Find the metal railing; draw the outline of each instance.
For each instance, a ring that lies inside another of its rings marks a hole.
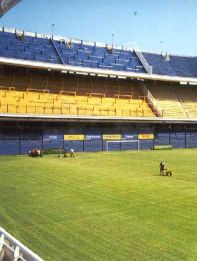
[[[152,66],[150,66],[142,53],[138,48],[136,49],[135,47],[134,51],[136,54],[138,58],[142,64],[145,70],[148,74],[152,74]]]
[[[2,228],[0,226],[0,260],[11,260],[18,261],[18,260],[23,261],[45,261],[36,254],[34,253],[29,249],[12,236]]]
[[[140,85],[142,91],[145,96],[147,101],[152,108],[152,109],[156,114],[157,116],[162,117],[163,117],[163,110],[158,102],[153,96],[146,86],[144,82],[142,82],[138,85]]]
[[[57,48],[52,38],[51,37],[50,41],[54,49],[60,60],[63,65],[65,64],[63,58],[62,58],[60,53]]]
[[[153,67],[149,65],[146,59],[140,49],[135,42],[132,41],[127,43],[123,46],[125,46],[127,50],[134,51],[136,55],[142,64],[145,70],[148,74],[152,74],[153,72]]]

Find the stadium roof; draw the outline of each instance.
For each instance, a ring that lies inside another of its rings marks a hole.
[[[0,0],[0,17],[2,16],[9,10],[19,2],[22,0]]]
[[[54,64],[34,61],[30,61],[8,58],[4,58],[0,57],[0,64],[3,64],[13,66],[18,66],[27,68],[42,69],[50,71],[59,71],[63,73],[63,74],[70,73],[75,73],[81,75],[89,75],[93,76],[119,78],[121,79],[128,78],[148,80],[155,80],[162,81],[179,82],[185,84],[197,85],[197,78],[183,77],[172,76],[142,73],[136,73],[120,71],[107,70],[75,66],[68,65]]]

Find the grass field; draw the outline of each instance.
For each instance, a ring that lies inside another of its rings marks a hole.
[[[35,159],[22,156],[11,157],[0,157],[0,225],[10,233],[46,260],[80,260],[101,261],[160,260],[197,261],[197,150],[170,150],[162,151],[119,152],[110,153],[80,154],[74,159],[60,159],[53,156],[47,156],[41,159]],[[173,177],[159,177],[159,164],[161,160],[167,163],[167,167],[173,170]]]

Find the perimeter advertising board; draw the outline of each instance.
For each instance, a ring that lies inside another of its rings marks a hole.
[[[139,140],[153,140],[154,138],[154,134],[139,134],[138,137]]]
[[[121,140],[121,134],[103,134],[103,140]]]
[[[86,134],[85,136],[85,140],[101,140],[102,139],[102,135],[98,134]]]
[[[84,139],[84,135],[80,134],[81,135],[77,135],[73,134],[75,135],[67,134],[65,135],[64,136],[64,140],[67,141],[83,141]]]

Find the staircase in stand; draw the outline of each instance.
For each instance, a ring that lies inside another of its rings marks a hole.
[[[56,47],[54,42],[53,39],[50,39],[50,41],[52,45],[60,60],[63,65],[65,64],[63,59],[62,59],[61,55]]]
[[[134,51],[138,58],[142,64],[145,70],[148,74],[152,74],[152,68],[153,70],[152,66],[150,66],[142,53],[138,48],[135,48]]]
[[[143,82],[140,82],[139,85],[140,88],[143,93],[143,94],[146,98],[147,102],[153,111],[156,115],[158,117],[162,117],[163,115],[163,111],[159,103],[158,102],[153,96],[146,86],[147,85]]]

